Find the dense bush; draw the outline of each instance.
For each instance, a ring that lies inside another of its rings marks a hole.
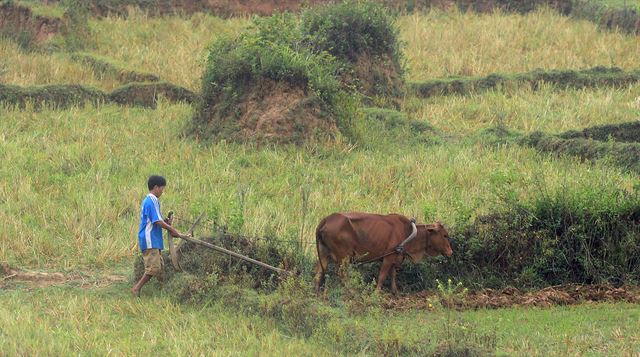
[[[194,118],[190,131],[200,136],[215,137],[227,130],[234,130],[233,125],[229,125],[228,118],[238,117],[240,114],[236,105],[252,89],[266,83],[284,83],[295,88],[302,88],[310,96],[317,97],[322,111],[330,114],[344,132],[348,132],[348,123],[353,116],[353,103],[358,101],[344,89],[338,78],[340,64],[334,57],[325,52],[317,52],[305,46],[297,20],[292,14],[283,14],[261,19],[256,17],[252,30],[233,37],[224,37],[214,43],[210,48],[202,85],[202,102]]]
[[[501,192],[506,209],[491,215],[479,217],[474,224],[462,230],[457,237],[456,255],[444,268],[456,275],[463,276],[477,284],[484,287],[511,285],[523,287],[536,287],[568,283],[638,283],[640,276],[640,194],[637,190],[631,193],[612,187],[597,187],[581,189],[566,188],[556,192],[547,192],[542,186],[536,197],[526,202],[519,201],[507,187]]]
[[[317,51],[327,51],[339,59],[351,62],[355,62],[360,55],[378,56],[390,54],[398,62],[401,55],[397,29],[394,18],[387,9],[380,4],[372,2],[352,1],[346,1],[336,5],[328,5],[312,8],[303,12],[302,17],[302,32],[309,40],[311,45]]]

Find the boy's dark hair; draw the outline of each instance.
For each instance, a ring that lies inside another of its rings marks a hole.
[[[164,177],[157,175],[153,175],[149,177],[148,182],[148,189],[151,190],[156,186],[166,186],[166,180]]]

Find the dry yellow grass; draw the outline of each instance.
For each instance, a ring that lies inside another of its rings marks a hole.
[[[248,19],[240,18],[225,20],[207,14],[195,14],[188,18],[176,17],[165,17],[159,18],[149,17],[140,12],[132,12],[127,19],[115,17],[92,21],[91,25],[97,35],[98,49],[92,52],[115,59],[133,68],[159,75],[164,80],[196,90],[200,88],[200,84],[206,53],[206,47],[220,35],[237,32],[249,23]]]
[[[25,86],[51,84],[81,84],[94,86],[109,90],[118,86],[117,81],[107,78],[101,78],[93,73],[92,69],[72,61],[67,55],[60,53],[31,53],[21,50],[18,45],[8,39],[0,38],[0,83]]]
[[[454,10],[448,12],[434,11],[423,14],[413,14],[399,19],[402,40],[406,42],[405,52],[409,73],[408,78],[412,80],[424,80],[432,78],[453,75],[475,76],[498,72],[523,72],[538,68],[553,69],[576,69],[597,66],[616,66],[626,69],[640,68],[640,37],[599,30],[594,23],[581,21],[561,16],[550,10],[543,9],[526,15],[512,14],[486,14],[464,13]]]
[[[543,86],[536,91],[527,86],[501,91],[494,91],[464,96],[437,97],[426,99],[410,98],[405,101],[404,106],[410,117],[427,121],[441,130],[448,133],[465,135],[472,134],[482,129],[499,124],[518,131],[528,133],[538,130],[553,133],[599,125],[627,122],[637,120],[640,116],[640,84],[619,89],[611,88],[579,89],[559,90],[550,85]]]

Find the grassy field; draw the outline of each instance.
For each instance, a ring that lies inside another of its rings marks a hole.
[[[581,69],[599,65],[635,69],[640,67],[640,43],[635,36],[597,30],[597,26],[591,22],[573,20],[556,14],[549,10],[540,10],[526,15],[506,14],[479,15],[471,13],[431,11],[425,14],[413,14],[400,19],[401,38],[407,43],[405,55],[411,80],[421,80],[452,75],[476,76],[499,72],[505,73],[530,71],[537,68],[552,69]]]
[[[4,38],[0,38],[0,83],[20,85],[21,86],[53,84],[80,83],[108,90],[112,90],[119,85],[115,80],[95,75],[91,69],[73,61],[68,55],[61,53],[31,53],[23,51],[16,43]]]
[[[640,85],[635,85],[620,89],[604,88],[589,90],[579,90],[571,89],[559,91],[549,85],[533,90],[527,86],[509,90],[464,96],[436,97],[427,99],[409,98],[404,103],[404,109],[411,117],[427,121],[444,132],[456,135],[469,135],[490,126],[503,125],[512,129],[527,133],[538,130],[553,133],[559,133],[567,130],[611,123],[635,121],[640,117]]]
[[[602,163],[591,165],[568,158],[556,158],[522,146],[489,144],[480,131],[498,124],[525,133],[539,130],[554,133],[601,124],[637,120],[640,110],[640,85],[616,89],[558,90],[547,85],[536,91],[526,87],[466,96],[404,99],[402,106],[410,117],[433,124],[441,136],[431,144],[417,144],[371,130],[364,133],[371,140],[354,145],[343,142],[323,145],[263,147],[222,142],[211,145],[196,142],[181,135],[194,110],[189,106],[161,101],[155,110],[104,105],[64,110],[0,108],[0,160],[7,164],[0,167],[0,260],[18,267],[62,272],[85,271],[128,275],[137,250],[136,237],[140,201],[146,193],[145,180],[152,173],[164,174],[170,183],[162,199],[163,212],[173,209],[182,217],[181,230],[201,211],[210,219],[229,224],[233,232],[298,240],[303,226],[305,242],[313,243],[312,230],[320,218],[334,211],[349,210],[404,213],[429,221],[440,219],[453,229],[498,207],[500,191],[506,177],[521,201],[535,196],[542,191],[569,191],[590,188],[618,188],[630,192],[638,185],[638,177]],[[282,330],[278,322],[254,314],[238,313],[216,302],[204,306],[179,304],[153,283],[138,300],[129,297],[127,281],[100,288],[83,288],[70,284],[53,288],[0,290],[0,355],[141,355],[151,353],[179,355],[371,355],[373,350],[346,351],[336,337],[350,326],[358,326],[385,343],[393,344],[395,339],[412,346],[439,344],[451,319],[447,310],[376,313],[369,316],[347,316],[307,339]],[[570,20],[545,10],[526,15],[479,15],[436,11],[399,18],[410,81],[450,75],[482,75],[494,72],[517,72],[540,68],[581,68],[599,65],[640,69],[640,41],[634,36],[598,31],[592,23]],[[637,356],[640,352],[640,307],[630,304],[588,304],[574,307],[469,311],[454,315],[460,332],[469,329],[477,336],[488,336],[499,355],[608,355]],[[247,19],[222,20],[208,15],[151,18],[135,13],[127,19],[111,18],[90,21],[97,43],[89,52],[110,57],[133,68],[157,74],[163,79],[198,90],[207,46],[218,35],[235,32],[248,25]],[[62,53],[26,53],[7,40],[0,40],[0,82],[14,84],[83,83],[109,90],[119,85],[113,79],[103,78]],[[302,191],[309,193],[308,213],[303,213]]]
[[[304,223],[307,228],[306,240],[312,242],[311,230],[322,217],[334,211],[353,210],[402,213],[424,219],[440,219],[454,226],[472,215],[489,212],[497,200],[491,181],[502,173],[515,177],[515,188],[524,199],[544,187],[549,190],[608,186],[632,189],[636,177],[602,166],[591,167],[568,159],[556,159],[519,146],[494,148],[472,140],[458,140],[448,144],[411,146],[399,144],[393,152],[383,151],[380,147],[362,148],[345,145],[338,147],[316,147],[300,150],[294,147],[260,149],[225,143],[208,146],[181,139],[180,134],[191,113],[189,106],[163,104],[156,110],[132,109],[113,106],[35,113],[27,111],[2,110],[0,159],[13,164],[0,169],[0,196],[5,205],[0,217],[7,237],[18,237],[22,239],[2,239],[0,259],[19,265],[70,268],[89,266],[107,267],[111,263],[128,259],[136,251],[135,242],[140,197],[144,195],[146,176],[158,171],[169,178],[169,186],[162,201],[164,210],[172,209],[191,219],[202,209],[226,223],[239,206],[238,193],[245,192],[243,232],[252,235],[275,235],[283,239],[299,239],[302,215],[301,187],[309,191],[309,212]],[[150,152],[144,153],[138,143],[140,139],[154,142]]]
[[[56,287],[30,292],[24,290],[0,291],[0,348],[4,355],[99,355],[134,356],[159,353],[181,356],[206,355],[226,356],[237,355],[277,355],[324,356],[349,354],[362,356],[375,354],[373,345],[356,350],[336,340],[340,330],[334,326],[307,339],[290,334],[280,329],[277,323],[263,316],[233,312],[218,303],[198,307],[180,304],[167,299],[163,293],[156,291],[139,300],[129,298],[126,284],[119,283],[105,288],[86,289],[70,286]],[[447,334],[446,326],[455,321],[458,333],[473,333],[496,347],[496,355],[519,355],[538,356],[561,355],[600,355],[635,356],[640,349],[636,326],[640,318],[640,307],[630,304],[598,304],[544,309],[478,310],[449,315],[443,310],[371,313],[367,316],[345,317],[340,323],[346,326],[353,325],[377,336],[377,341],[392,345],[394,341],[426,346],[437,345]]]

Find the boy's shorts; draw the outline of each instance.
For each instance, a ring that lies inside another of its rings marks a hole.
[[[143,253],[143,258],[145,270],[145,274],[158,277],[162,277],[164,274],[164,263],[159,249],[146,249]]]

